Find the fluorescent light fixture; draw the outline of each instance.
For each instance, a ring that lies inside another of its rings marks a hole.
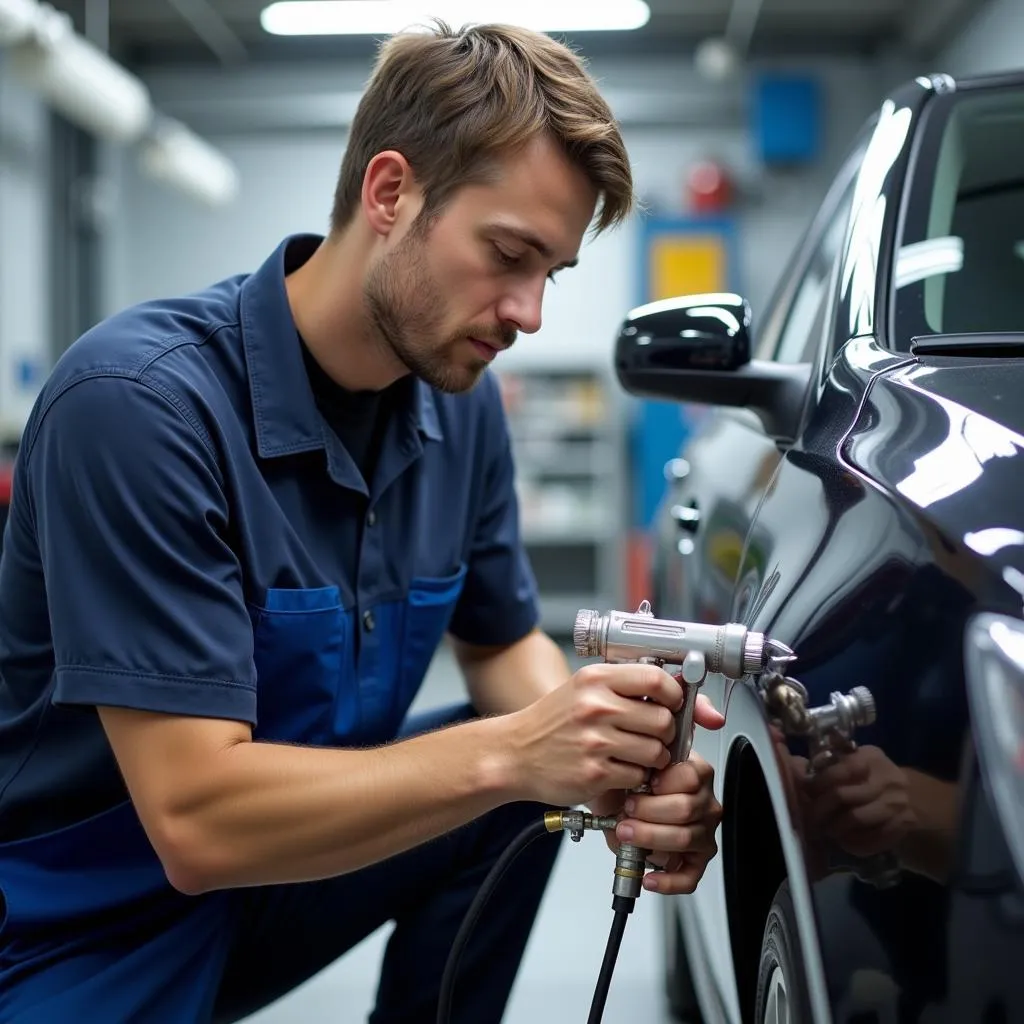
[[[234,164],[218,151],[181,123],[169,118],[163,120],[152,134],[140,147],[139,160],[142,170],[154,180],[177,189],[203,204],[212,207],[225,206],[236,197],[239,187],[239,176]]]
[[[35,25],[29,38],[13,46],[9,52],[9,65],[16,76],[43,96],[52,107],[85,130],[111,141],[121,143],[134,141],[142,136],[152,117],[152,110],[149,92],[141,81],[107,56],[103,51],[75,32],[69,17],[49,8],[41,8],[40,22]]]
[[[650,11],[645,0],[432,0],[288,0],[282,0],[266,7],[261,14],[261,26],[269,34],[294,36],[333,35],[388,35],[419,26],[427,26],[432,19],[439,19],[456,28],[466,24],[505,23],[542,32],[624,31],[639,29],[649,21]]]

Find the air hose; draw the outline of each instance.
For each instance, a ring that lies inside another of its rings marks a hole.
[[[577,812],[549,812],[544,818],[529,825],[516,836],[494,864],[475,896],[457,932],[442,975],[436,1024],[450,1024],[455,981],[459,961],[486,903],[517,856],[539,837],[560,830],[563,826],[554,827],[553,822],[558,819],[564,821],[570,817],[576,822],[587,820],[580,828],[595,828],[608,825],[608,819],[600,819]],[[615,964],[628,916],[632,912],[635,899],[616,895],[613,898],[613,919],[587,1023],[597,1024],[601,1022]],[[575,829],[571,829],[574,840],[581,833]]]

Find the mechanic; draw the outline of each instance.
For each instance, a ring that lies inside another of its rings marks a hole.
[[[546,278],[575,263],[586,231],[621,224],[633,205],[630,163],[611,114],[580,58],[549,37],[498,25],[454,31],[441,24],[385,42],[350,129],[327,235],[287,237],[260,268],[188,296],[134,306],[92,329],[66,352],[46,383],[23,432],[0,571],[0,881],[6,908],[0,943],[0,1019],[10,1023],[235,1021],[283,995],[392,920],[373,1022],[433,1022],[445,957],[477,887],[512,838],[546,807],[588,803],[600,813],[621,816],[617,833],[655,851],[651,887],[665,893],[692,892],[714,852],[718,814],[709,767],[700,760],[666,769],[680,683],[653,665],[590,665],[576,672],[538,626],[537,589],[520,539],[510,446],[498,387],[487,365],[521,333],[538,331]],[[500,1020],[560,843],[555,836],[536,842],[513,864],[461,964],[455,1019],[480,1024]],[[444,634],[451,635],[471,703],[424,718],[407,714]],[[623,793],[654,768],[656,792],[624,807]],[[703,702],[696,721],[716,729],[723,717]]]

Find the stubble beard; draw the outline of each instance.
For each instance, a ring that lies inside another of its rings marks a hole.
[[[443,319],[446,302],[425,261],[423,231],[413,229],[393,252],[382,258],[369,272],[364,288],[364,299],[370,327],[378,343],[396,357],[410,372],[441,392],[456,394],[473,389],[488,365],[482,358],[463,363],[457,359],[456,346],[465,343],[466,333],[442,340]]]

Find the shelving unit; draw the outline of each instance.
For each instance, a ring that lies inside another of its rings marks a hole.
[[[625,431],[622,401],[610,376],[577,367],[555,368],[546,367],[529,370],[504,370],[499,377],[512,438],[523,534],[541,593],[542,625],[546,631],[560,638],[570,636],[578,609],[585,607],[604,609],[620,607],[625,581],[625,538],[628,522]]]

